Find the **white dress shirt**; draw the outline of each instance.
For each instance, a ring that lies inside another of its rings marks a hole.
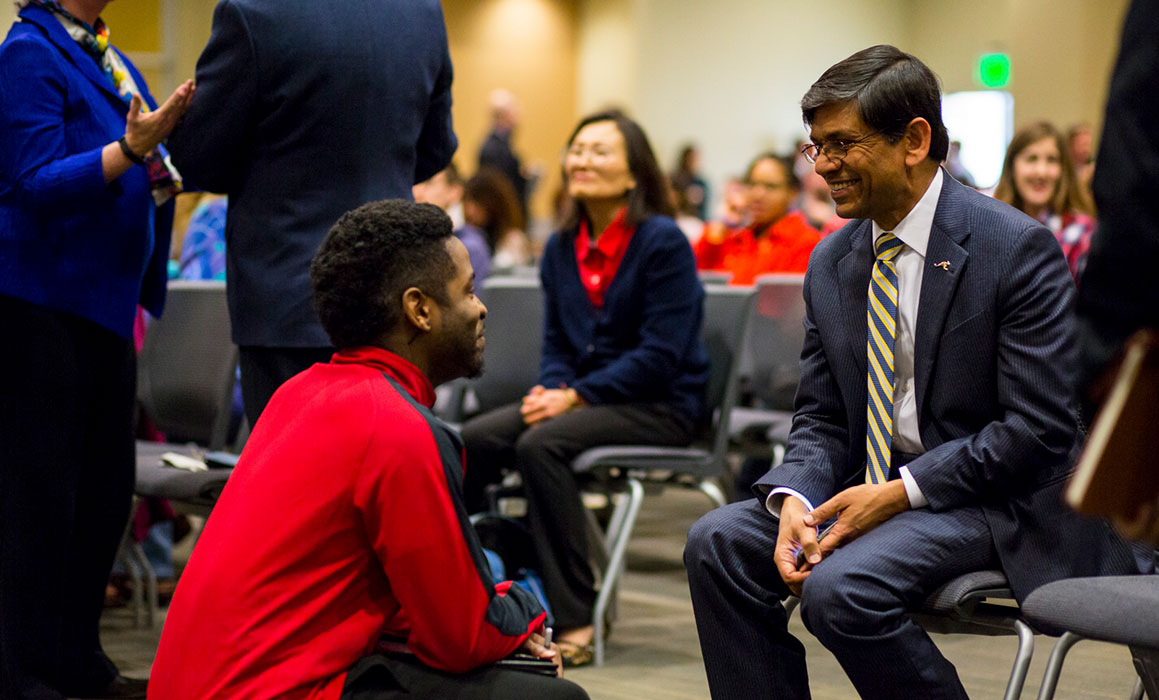
[[[905,244],[895,258],[895,265],[898,275],[898,313],[894,352],[893,426],[891,450],[915,454],[925,453],[919,432],[914,381],[914,351],[916,323],[928,241],[943,182],[943,173],[940,167],[923,196],[891,232]],[[928,503],[908,468],[902,464],[899,469],[911,508],[925,507]],[[779,487],[771,491],[766,500],[766,508],[778,517],[784,495],[791,495],[801,500],[811,512],[816,506],[794,489]],[[887,231],[873,221],[872,230],[875,251],[877,241]]]

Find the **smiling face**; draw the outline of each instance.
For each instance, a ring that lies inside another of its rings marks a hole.
[[[458,238],[453,237],[447,240],[447,250],[454,264],[455,273],[446,288],[446,303],[436,302],[438,320],[434,327],[437,333],[432,346],[436,355],[431,364],[432,375],[438,375],[439,382],[463,376],[474,377],[481,373],[485,343],[484,328],[486,308],[475,294],[475,277],[466,247]]]
[[[907,214],[914,204],[906,184],[907,152],[907,139],[903,138],[894,144],[863,122],[853,101],[824,105],[815,112],[809,136],[814,143],[825,144],[839,140],[848,142],[861,141],[850,147],[844,157],[832,157],[826,148],[817,157],[814,170],[827,181],[839,217],[873,219],[886,229],[891,229]]]
[[[787,214],[792,203],[798,194],[798,190],[791,186],[788,175],[779,161],[768,157],[755,162],[747,177],[747,209],[754,226],[765,226],[776,222]]]
[[[637,185],[629,167],[625,140],[614,121],[600,121],[588,124],[581,129],[568,146],[564,162],[568,191],[573,198],[581,202],[627,200],[628,192]]]
[[[1062,172],[1059,148],[1055,138],[1046,136],[1023,148],[1013,159],[1013,175],[1014,185],[1023,203],[1023,210],[1035,217],[1048,208],[1058,188]]]

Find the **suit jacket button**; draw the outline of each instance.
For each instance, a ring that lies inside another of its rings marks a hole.
[[[594,352],[595,348],[594,344],[589,344],[586,349],[586,350],[589,354]]]

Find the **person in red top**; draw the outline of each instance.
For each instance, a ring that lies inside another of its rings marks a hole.
[[[821,238],[799,211],[790,211],[790,207],[799,194],[799,181],[790,162],[771,153],[766,153],[757,157],[750,166],[746,177],[748,213],[751,221],[747,228],[731,231],[715,222],[706,225],[704,234],[696,245],[697,267],[702,270],[724,270],[732,273],[731,284],[750,285],[761,274],[778,272],[787,273],[804,273],[813,248]]]
[[[473,274],[465,246],[453,236],[449,218],[435,206],[390,200],[370,203],[342,216],[311,263],[315,307],[337,352],[329,363],[314,365],[279,388],[261,416],[181,578],[168,614],[149,683],[149,697],[159,700],[260,698],[340,700],[406,697],[587,698],[578,686],[555,678],[489,665],[519,649],[557,662],[558,646],[544,647],[542,608],[532,595],[509,582],[495,583],[462,503],[463,451],[458,435],[431,414],[435,384],[481,371],[485,309],[474,293]]]

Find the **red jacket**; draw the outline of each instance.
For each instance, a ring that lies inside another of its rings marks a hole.
[[[723,241],[711,242],[707,232],[699,240],[695,248],[698,270],[724,270],[734,273],[730,284],[751,285],[757,276],[767,273],[779,272],[788,273],[805,273],[812,250],[820,239],[818,232],[809,225],[802,214],[794,211],[779,219],[761,237],[756,237],[750,228],[728,232]]]
[[[428,666],[460,673],[506,656],[543,624],[544,614],[534,598],[509,582],[494,584],[462,504],[462,446],[457,435],[428,412],[435,396],[429,381],[414,365],[383,349],[362,348],[336,353],[330,364],[317,364],[281,386],[264,411],[184,571],[169,610],[149,684],[149,697],[159,700],[246,698],[339,698],[348,668],[372,650],[383,632],[408,638],[410,647]]]

